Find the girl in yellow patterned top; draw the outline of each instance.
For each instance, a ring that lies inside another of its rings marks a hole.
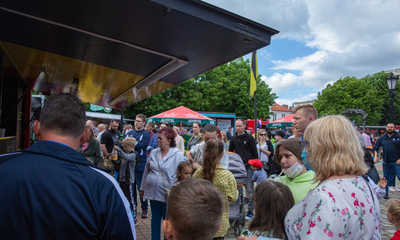
[[[217,189],[221,193],[225,196],[225,203],[224,212],[222,216],[220,229],[215,236],[214,239],[223,239],[226,234],[229,227],[229,202],[235,202],[238,197],[238,193],[235,179],[232,173],[224,168],[219,164],[222,157],[224,153],[224,144],[216,139],[210,139],[205,146],[203,160],[203,167],[199,169],[194,173],[193,177],[198,178],[205,179],[211,182]]]

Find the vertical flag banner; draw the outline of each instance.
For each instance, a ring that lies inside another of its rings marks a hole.
[[[256,81],[258,73],[257,64],[257,55],[256,51],[253,51],[251,57],[251,71],[250,88],[250,96],[253,97],[255,92],[257,88],[257,84]]]

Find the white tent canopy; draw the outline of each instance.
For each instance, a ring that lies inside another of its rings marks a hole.
[[[103,119],[108,119],[113,120],[111,119],[119,120],[121,119],[121,115],[116,114],[112,114],[96,112],[92,112],[86,111],[86,115],[87,117]],[[128,121],[133,122],[135,121],[131,119],[125,119],[124,117],[124,121]]]

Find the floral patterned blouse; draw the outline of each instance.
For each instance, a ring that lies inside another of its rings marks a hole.
[[[328,180],[323,182],[314,189],[309,192],[306,197],[297,203],[287,214],[285,220],[285,228],[289,239],[354,239],[358,240],[365,239],[381,239],[381,231],[380,209],[378,200],[375,195],[371,191],[368,185],[362,177],[355,177],[355,178]]]

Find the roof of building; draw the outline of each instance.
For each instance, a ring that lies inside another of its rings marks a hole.
[[[293,111],[276,103],[274,103],[271,107],[271,111],[280,111],[291,112]]]

